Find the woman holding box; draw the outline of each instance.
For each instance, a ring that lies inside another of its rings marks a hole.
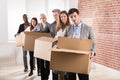
[[[38,58],[37,59],[37,68],[38,76],[42,75],[41,76],[41,80],[48,80],[50,72],[50,62],[46,60]],[[46,18],[45,14],[41,13],[43,14],[40,14],[40,19],[41,23],[38,23],[38,24],[32,31],[36,32],[37,30],[37,32],[48,33],[50,32],[49,29],[50,24],[47,22],[47,18]]]
[[[33,75],[33,71],[35,68],[35,63],[34,52],[33,51],[29,51],[30,59],[30,72],[28,76],[32,76]],[[33,17],[31,20],[31,24],[30,25],[25,31],[32,31],[32,30],[38,23],[37,18]]]
[[[70,21],[68,15],[66,11],[61,11],[59,15],[59,20],[57,22],[56,29],[56,33],[57,33],[55,37],[56,38],[60,37],[61,35],[61,37],[65,36],[66,30],[66,28],[70,26]],[[56,74],[55,78],[52,79],[54,80],[58,80],[58,78],[61,80],[66,80],[65,72],[59,71],[53,71],[54,76]],[[58,73],[60,76],[61,77],[58,77]]]

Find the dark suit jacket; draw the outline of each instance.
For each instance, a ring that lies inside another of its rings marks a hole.
[[[20,24],[19,28],[17,33],[19,34],[25,30],[24,27],[24,23],[22,24]]]
[[[57,24],[55,20],[50,26],[49,28],[51,36],[54,37],[55,37],[56,33],[55,34],[56,24]]]
[[[24,22],[23,24],[20,24],[18,31],[15,35],[15,37],[25,30],[24,26]],[[29,26],[29,25],[28,24],[28,26]]]

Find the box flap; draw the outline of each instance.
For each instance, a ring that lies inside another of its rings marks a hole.
[[[58,40],[58,45],[57,43],[58,48],[62,49],[66,49],[77,50],[87,51],[92,50],[92,40],[88,39],[81,39],[75,38],[63,37],[59,37]]]
[[[46,41],[49,42],[53,42],[57,40],[51,37],[39,37],[41,38],[37,38],[36,40]]]
[[[39,37],[41,38],[37,38],[35,41],[34,54],[35,57],[39,58],[50,61],[51,57],[51,49],[54,43],[54,38],[44,37]]]
[[[71,53],[84,54],[88,54],[92,52],[90,51],[84,51],[74,50],[66,49],[62,49],[52,48],[51,51],[60,52],[64,52]]]
[[[25,38],[25,36],[24,32],[21,32],[20,34],[16,36],[16,46],[19,47],[24,46]]]
[[[34,32],[26,32],[28,31],[24,32],[26,36],[27,35],[38,36],[44,36],[51,37],[50,33],[46,33]]]
[[[25,38],[24,49],[30,51],[34,51],[34,45],[35,39],[39,38],[40,37],[45,36],[50,37],[50,33],[46,33],[34,32],[24,32],[25,34]]]
[[[36,39],[35,42],[34,52],[34,56],[38,58],[50,61],[51,51],[50,50],[52,47],[52,42],[48,41],[44,41]]]

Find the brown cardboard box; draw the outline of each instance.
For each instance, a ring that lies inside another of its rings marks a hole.
[[[24,46],[24,43],[25,35],[22,31],[22,33],[16,36],[16,46],[19,47]]]
[[[55,41],[57,41],[53,38],[47,37],[41,37],[35,40],[34,54],[35,57],[39,58],[50,61],[51,54],[51,50],[50,50],[54,44]]]
[[[80,73],[85,74],[89,74],[90,68],[90,56],[92,45],[92,40],[82,40],[73,38],[61,37],[59,38],[58,39],[58,48],[52,48],[51,57],[51,69],[61,71],[69,72]]]
[[[92,40],[88,39],[81,39],[75,38],[63,37],[59,37],[58,40],[58,45],[57,43],[58,47],[58,48],[62,49],[60,48],[67,49],[77,50],[81,50],[84,51],[82,50],[88,51],[92,49],[92,45],[91,47],[92,43]]]
[[[25,38],[24,49],[30,51],[34,51],[34,45],[35,39],[39,38],[40,37],[45,36],[50,37],[50,33],[46,33],[34,32],[24,32],[25,34]]]

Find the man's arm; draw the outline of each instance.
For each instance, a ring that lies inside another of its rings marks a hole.
[[[93,32],[91,26],[90,28],[90,32],[89,39],[92,39],[93,43],[93,44],[92,47],[93,45],[93,50],[92,55],[95,56],[96,54],[96,45]]]
[[[22,32],[22,23],[19,27],[18,31],[14,36],[16,37],[18,35]]]

